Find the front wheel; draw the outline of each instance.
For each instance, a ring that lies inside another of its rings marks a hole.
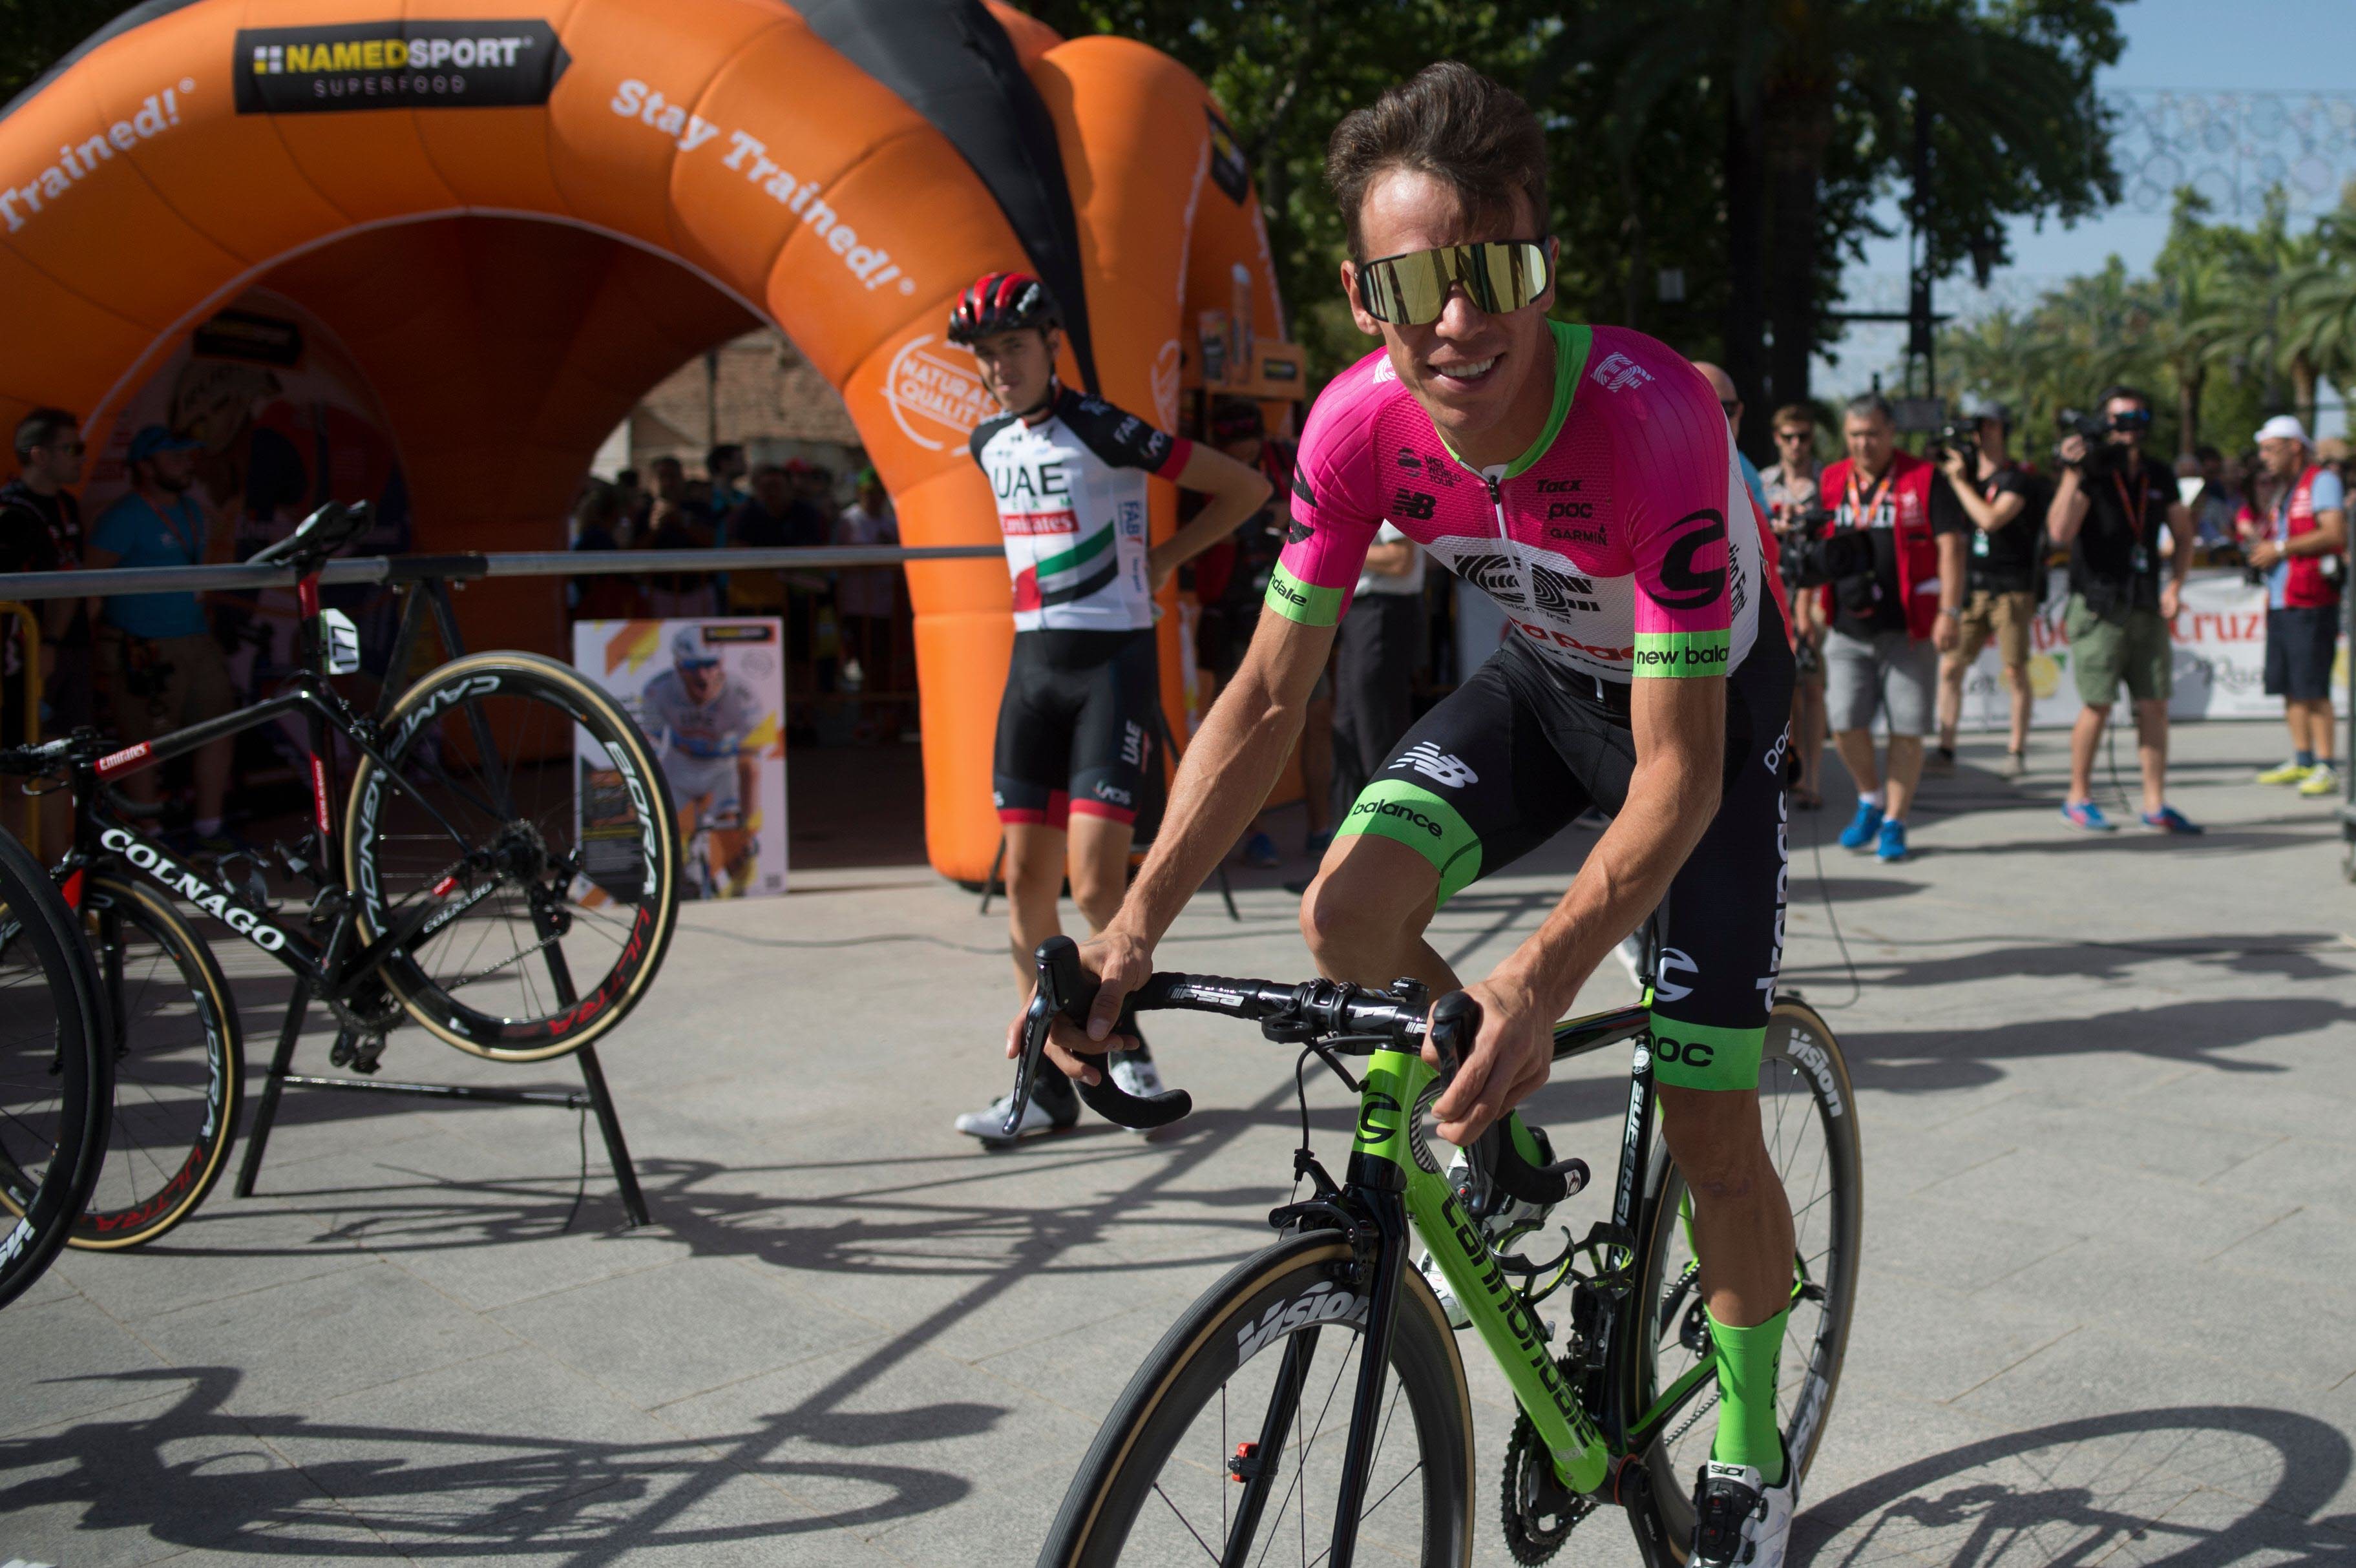
[[[1771,1015],[1762,1060],[1759,1095],[1764,1143],[1786,1189],[1795,1225],[1794,1284],[1777,1380],[1777,1412],[1794,1477],[1805,1477],[1837,1391],[1858,1289],[1862,1211],[1862,1158],[1854,1092],[1837,1042],[1819,1016],[1803,1002],[1780,998]],[[1697,1279],[1685,1184],[1664,1144],[1655,1146],[1647,1177],[1647,1227],[1640,1241],[1638,1296],[1645,1316],[1629,1338],[1633,1411],[1641,1416],[1689,1370],[1713,1354]],[[1715,1436],[1719,1391],[1713,1380],[1670,1416],[1645,1455],[1653,1492],[1667,1538],[1682,1559],[1694,1533],[1693,1488]]]
[[[448,1044],[494,1060],[539,1061],[576,1051],[615,1028],[644,995],[658,970],[676,921],[679,857],[672,811],[660,769],[640,729],[610,696],[565,665],[536,655],[496,651],[461,658],[434,670],[402,696],[384,720],[386,767],[364,759],[352,782],[344,855],[364,937],[423,920],[382,970],[392,995],[413,1019]]]
[[[1355,1263],[1349,1242],[1328,1232],[1287,1240],[1240,1266],[1199,1299],[1167,1333],[1127,1387],[1082,1463],[1038,1560],[1042,1568],[1087,1568],[1231,1562],[1312,1564],[1326,1556],[1358,1371],[1367,1298],[1350,1283]],[[1405,1273],[1358,1534],[1362,1558],[1462,1568],[1470,1562],[1473,1422],[1462,1363],[1440,1307],[1419,1272]]]

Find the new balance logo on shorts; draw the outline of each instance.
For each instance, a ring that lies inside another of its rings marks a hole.
[[[1411,747],[1390,765],[1391,770],[1409,767],[1444,787],[1461,788],[1478,782],[1478,774],[1455,755],[1442,753],[1435,742],[1426,741]]]

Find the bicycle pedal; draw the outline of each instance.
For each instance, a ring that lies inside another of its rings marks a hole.
[[[375,1036],[355,1047],[350,1062],[352,1070],[364,1075],[372,1075],[379,1071],[386,1041],[383,1036]]]

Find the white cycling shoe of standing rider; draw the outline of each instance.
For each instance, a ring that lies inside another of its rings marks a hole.
[[[1697,1524],[1691,1568],[1783,1568],[1796,1499],[1796,1476],[1786,1454],[1783,1481],[1773,1486],[1765,1484],[1762,1472],[1755,1467],[1708,1462],[1698,1473],[1695,1502]]]

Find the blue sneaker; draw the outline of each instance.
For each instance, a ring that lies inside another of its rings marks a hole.
[[[1879,859],[1884,862],[1899,862],[1909,858],[1905,824],[1902,820],[1890,819],[1883,822],[1879,829],[1875,852]]]
[[[1884,811],[1880,805],[1860,800],[1851,822],[1839,835],[1838,842],[1843,848],[1854,850],[1863,850],[1874,842],[1884,823]]]
[[[2115,831],[2115,825],[2109,823],[2097,805],[2091,801],[2078,803],[2065,803],[2061,809],[2063,818],[2072,826],[2083,831],[2104,833]]]
[[[1258,869],[1272,869],[1281,865],[1281,858],[1271,837],[1263,830],[1252,834],[1246,842],[1243,851],[1243,860],[1248,867]]]
[[[2156,831],[2179,835],[2199,835],[2206,830],[2191,823],[2172,806],[2164,805],[2158,812],[2142,814],[2140,819],[2147,827]]]

